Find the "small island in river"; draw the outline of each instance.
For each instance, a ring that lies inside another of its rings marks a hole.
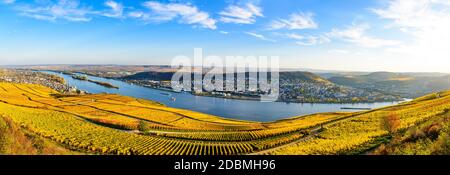
[[[119,89],[119,87],[118,87],[106,82],[97,81],[89,79],[85,76],[75,75],[76,74],[72,75],[72,78],[83,81],[87,81],[90,82],[97,84],[101,86],[107,87],[108,88]]]

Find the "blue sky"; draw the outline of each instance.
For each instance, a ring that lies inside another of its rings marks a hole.
[[[375,71],[388,71],[449,72],[450,30],[450,0],[294,0],[227,0],[223,1],[193,0],[14,0],[0,0],[0,60],[2,65],[21,64],[170,64],[172,58],[178,55],[193,55],[194,48],[203,48],[205,55],[234,56],[280,56],[281,67],[338,70]]]

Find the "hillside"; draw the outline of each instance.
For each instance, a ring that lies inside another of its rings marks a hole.
[[[50,140],[43,138],[24,129],[5,116],[0,116],[0,155],[31,155],[29,154],[38,155],[73,155],[84,154],[77,151],[70,150],[63,147],[60,144]]]
[[[450,89],[450,75],[440,76],[424,76],[423,74],[403,73],[376,72],[367,75],[347,76],[341,76],[329,78],[328,80],[334,83],[355,88],[368,89],[376,90],[391,94],[397,94],[403,97],[408,98],[415,98],[429,93],[441,91]]]
[[[388,144],[395,133],[400,133],[416,125],[446,114],[450,108],[450,92],[429,95],[411,102],[385,108],[362,112],[348,113],[328,113],[297,117],[266,123],[232,120],[195,112],[167,107],[151,101],[110,94],[74,95],[64,95],[45,87],[37,85],[6,83],[0,83],[0,114],[7,125],[0,121],[1,129],[20,126],[19,131],[32,134],[58,148],[64,150],[76,150],[89,154],[163,155],[224,155],[247,154],[359,154],[373,149],[384,143]],[[393,115],[398,116],[400,124],[396,131],[391,132],[381,125],[383,119]],[[10,154],[38,154],[35,150],[26,152],[6,152]],[[11,132],[0,132],[0,138],[11,138]],[[439,134],[445,134],[447,130],[440,130]],[[69,154],[65,152],[53,152],[57,154]]]
[[[395,81],[406,81],[416,79],[413,76],[396,73],[384,72],[376,72],[365,75],[341,76],[333,77],[329,78],[330,82],[331,81],[339,84],[355,86],[363,84],[374,83],[374,82]]]
[[[450,120],[446,120],[450,117],[450,91],[435,94],[431,94],[413,101],[395,106],[378,109],[355,114],[355,116],[336,122],[332,122],[315,131],[310,138],[266,153],[267,154],[275,154],[288,155],[297,154],[306,155],[363,154],[449,154],[450,147],[449,136],[449,130]],[[426,131],[421,134],[417,128]],[[433,127],[433,129],[427,129]]]
[[[289,79],[308,82],[317,83],[332,83],[327,80],[313,73],[309,72],[280,72],[279,77],[280,75],[280,79]],[[175,72],[166,72],[146,71],[148,72],[143,72],[137,73],[133,75],[122,77],[122,79],[127,80],[144,80],[165,81],[170,81],[174,73]],[[244,74],[248,77],[249,73],[247,72]],[[225,78],[228,74],[222,74]],[[236,74],[235,72],[235,76],[237,76]]]
[[[121,78],[121,79],[128,80],[145,80],[162,81],[170,81],[172,77],[175,74],[172,72],[140,72],[133,75],[126,76]]]
[[[281,72],[280,75],[280,79],[283,80],[288,80],[301,81],[313,83],[332,84],[331,82],[313,73],[309,72]]]
[[[277,146],[300,138],[304,135],[300,130],[339,118],[345,117],[345,113],[340,113],[325,115],[318,115],[302,118],[301,120],[293,119],[285,123],[263,123],[225,119],[205,114],[184,110],[166,107],[154,102],[111,94],[85,95],[63,95],[42,86],[22,84],[0,83],[0,114],[5,118],[12,121],[32,133],[61,144],[66,148],[75,148],[87,153],[100,154],[126,154],[153,155],[157,154],[184,155],[218,155],[245,154]]]
[[[292,71],[290,72],[279,72],[280,88],[280,93],[278,101],[304,103],[343,103],[366,102],[393,101],[400,101],[402,99],[395,95],[385,94],[375,90],[368,90],[339,85],[329,81],[314,73],[297,71],[297,72]],[[169,84],[149,82],[149,80],[156,81],[170,81],[172,76],[175,73],[163,72],[142,72],[134,75],[122,77],[122,80],[133,83],[137,83],[145,86],[171,88],[170,83]],[[250,91],[242,93],[234,92],[232,94],[224,96],[205,92],[201,94],[195,94],[198,95],[202,95],[226,98],[247,99],[256,99],[260,94]],[[238,74],[245,74],[245,77],[249,77],[249,72]],[[223,77],[228,77],[227,74],[223,74]],[[234,77],[237,77],[238,73],[235,73]],[[270,79],[270,74],[268,74],[268,78]],[[194,77],[193,73],[190,77]],[[238,81],[235,78],[235,83]]]

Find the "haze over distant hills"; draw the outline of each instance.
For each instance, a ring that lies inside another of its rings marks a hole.
[[[337,84],[358,88],[369,89],[377,90],[389,93],[397,94],[409,98],[413,98],[421,96],[428,93],[440,91],[450,89],[450,75],[448,75],[437,73],[402,73],[380,72],[376,72],[365,75],[351,75],[337,76],[329,78],[330,81]]]

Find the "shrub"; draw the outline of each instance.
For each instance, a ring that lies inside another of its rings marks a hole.
[[[400,118],[396,115],[394,113],[383,118],[383,127],[392,134],[395,133],[400,126],[401,124]]]
[[[433,124],[425,128],[425,133],[426,131],[427,137],[428,137],[433,140],[436,140],[439,136],[440,132],[442,129],[441,125],[437,124]]]
[[[382,146],[381,144],[373,154],[376,155],[387,155],[389,154],[389,150],[388,150],[387,146],[384,145],[386,144],[382,144]]]
[[[432,150],[432,154],[437,155],[450,155],[450,136],[446,133],[439,136],[438,139],[433,146]]]

